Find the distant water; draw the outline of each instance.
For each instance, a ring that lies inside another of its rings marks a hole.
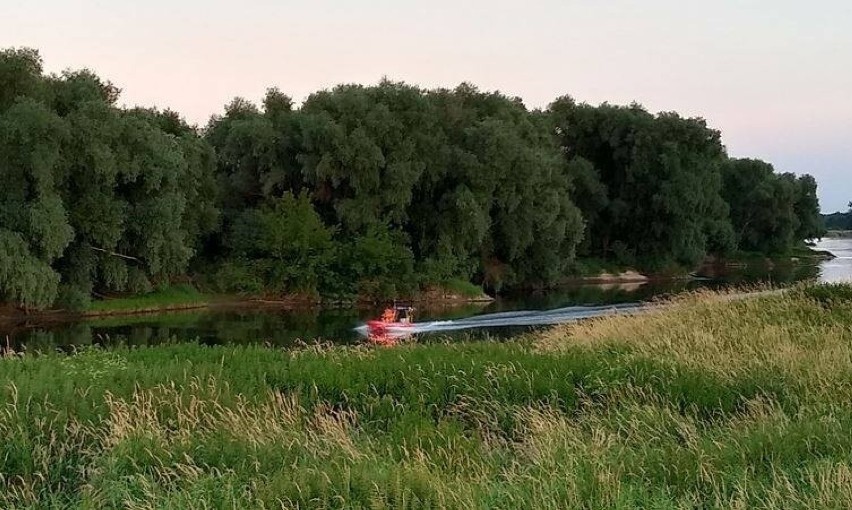
[[[817,249],[828,251],[832,253],[836,258],[830,261],[823,262],[820,266],[820,270],[819,281],[826,283],[852,282],[852,239],[825,239],[817,243]]]

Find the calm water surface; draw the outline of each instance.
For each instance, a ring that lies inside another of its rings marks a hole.
[[[177,341],[196,341],[207,344],[221,344],[260,343],[284,347],[320,341],[347,344],[360,343],[364,338],[353,329],[379,312],[373,309],[331,309],[303,311],[243,308],[239,309],[220,309],[107,318],[73,322],[0,324],[0,338],[6,338],[15,347],[30,350],[47,350],[95,344],[151,345]],[[829,282],[852,281],[852,239],[827,239],[817,244],[817,248],[832,252],[838,258],[816,265],[804,264],[764,269],[746,269],[726,270],[725,274],[704,274],[697,280],[641,284],[573,286],[543,293],[501,297],[497,302],[483,305],[471,305],[450,310],[425,310],[418,314],[417,321],[442,321],[464,319],[465,330],[456,331],[441,330],[440,336],[462,338],[503,337],[533,328],[528,317],[522,327],[470,327],[479,317],[483,325],[496,323],[483,315],[526,310],[530,311],[553,310],[560,317],[569,317],[565,307],[640,302],[699,288],[716,288],[734,285],[769,283],[780,285],[806,280]],[[555,314],[546,313],[542,317],[551,317]]]
[[[816,244],[817,248],[831,252],[836,258],[830,261],[823,262],[820,266],[820,274],[819,279],[824,282],[832,283],[841,282],[852,282],[852,239],[826,239]]]

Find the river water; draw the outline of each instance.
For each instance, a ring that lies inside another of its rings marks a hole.
[[[375,309],[357,309],[285,310],[266,307],[254,309],[236,308],[164,313],[74,321],[0,323],[0,339],[4,338],[14,348],[41,351],[95,344],[149,345],[180,341],[195,341],[207,344],[228,344],[258,343],[286,347],[307,343],[324,342],[351,344],[362,342],[364,337],[356,328],[380,312]],[[827,239],[817,243],[817,249],[831,251],[837,258],[821,263],[777,266],[771,269],[744,268],[726,269],[723,274],[704,273],[694,280],[659,282],[642,284],[576,285],[542,293],[506,296],[492,303],[420,311],[417,318],[425,335],[455,338],[503,337],[533,328],[595,315],[617,307],[628,312],[633,304],[689,290],[766,283],[784,285],[806,280],[816,280],[829,283],[847,281],[852,282],[852,239]]]
[[[820,273],[819,277],[820,281],[829,283],[846,282],[852,282],[852,239],[826,239],[817,243],[817,248],[823,250],[831,252],[836,258],[832,260],[824,262],[820,266]]]

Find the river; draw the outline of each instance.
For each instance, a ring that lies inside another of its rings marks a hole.
[[[378,310],[362,309],[281,310],[272,308],[242,309],[216,309],[46,323],[21,321],[0,326],[0,334],[13,348],[40,351],[96,344],[148,345],[184,341],[196,341],[208,344],[235,343],[259,343],[288,348],[303,343],[328,342],[351,344],[362,342],[363,338],[355,328],[377,314]],[[806,280],[816,280],[829,283],[852,281],[852,239],[824,239],[815,248],[832,252],[837,258],[816,265],[806,263],[765,268],[738,268],[725,270],[724,274],[705,274],[694,280],[616,285],[577,285],[543,293],[505,296],[492,303],[421,311],[417,320],[441,325],[426,335],[457,338],[504,337],[539,326],[584,317],[595,313],[593,306],[636,303],[693,289],[764,283],[783,285]]]

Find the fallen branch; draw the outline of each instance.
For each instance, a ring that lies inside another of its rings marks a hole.
[[[90,246],[92,250],[108,254],[108,255],[117,257],[138,262],[143,262],[141,260],[135,257],[108,250],[101,248]]]

